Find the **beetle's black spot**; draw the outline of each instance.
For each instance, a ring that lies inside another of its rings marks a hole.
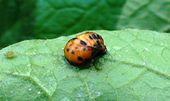
[[[82,40],[80,40],[80,44],[85,45],[87,45],[87,43]]]
[[[96,41],[99,46],[100,44],[100,42],[98,41]]]
[[[78,55],[78,60],[81,61],[83,61],[83,58],[79,56]]]
[[[70,53],[75,54],[75,52],[73,51]]]
[[[92,38],[94,39],[98,39],[96,35],[97,34],[92,34]]]
[[[85,49],[87,48],[83,48],[83,51],[87,50]]]
[[[89,37],[90,39],[94,39],[90,36]]]
[[[68,53],[69,49],[69,48],[66,49]]]
[[[97,34],[98,39],[102,38],[100,36],[100,35]]]
[[[101,48],[102,47],[99,41],[95,41],[97,42],[97,48]]]

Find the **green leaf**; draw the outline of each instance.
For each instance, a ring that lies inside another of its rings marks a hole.
[[[32,13],[34,9],[35,5],[35,0],[24,1],[20,0],[0,0],[0,48],[4,47],[13,43],[15,43],[22,40],[27,39],[28,39],[32,38],[33,32],[33,18]]]
[[[123,6],[126,0],[118,0],[120,1],[114,0],[82,0],[78,2],[75,0],[38,0],[37,3],[37,9],[35,10],[35,14],[36,18],[35,19],[35,27],[36,25],[35,32],[35,36],[41,38],[52,38],[58,36],[64,35],[68,35],[85,30],[96,29],[115,29],[118,20],[121,13],[122,6]]]
[[[128,28],[147,29],[151,29],[157,31],[166,32],[170,32],[170,11],[169,13],[170,5],[170,0],[82,0],[78,2],[75,0],[31,0],[27,1],[19,0],[0,0],[0,48],[4,47],[16,42],[27,39],[40,38],[55,38],[64,35],[71,35],[71,34],[86,30],[110,30]]]
[[[135,0],[127,0],[127,1],[122,10],[122,13],[118,22],[117,27],[118,28],[120,29],[125,28],[133,28],[148,29],[160,31],[165,32],[170,32],[170,10],[170,0]]]
[[[75,36],[60,37],[55,39],[45,40],[33,40],[25,41],[18,43],[12,45],[0,50],[0,97],[1,101],[58,101],[62,100],[71,101],[94,101],[92,100],[101,101],[164,101],[170,99],[170,67],[170,38],[169,34],[165,33],[160,33],[152,31],[144,30],[138,30],[126,29],[128,30],[112,31],[100,30],[95,32],[99,33],[103,37],[108,51],[106,55],[98,59],[91,65],[89,69],[79,70],[72,66],[66,61],[64,57],[63,48],[67,41],[71,38]],[[100,68],[100,70],[95,70],[96,66]]]

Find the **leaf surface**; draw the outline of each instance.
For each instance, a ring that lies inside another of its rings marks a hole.
[[[107,54],[102,57],[98,59],[91,65],[89,69],[79,70],[67,63],[64,57],[63,48],[67,41],[76,35],[64,37],[60,37],[55,39],[41,40],[33,40],[25,41],[18,43],[12,45],[0,50],[0,97],[1,101],[36,101],[57,101],[61,100],[72,101],[78,100],[79,101],[108,101],[112,100],[121,101],[164,101],[170,99],[170,61],[169,63],[170,55],[170,38],[169,34],[165,33],[160,33],[152,31],[145,30],[125,29],[127,30],[113,31],[109,31],[103,30],[93,31],[98,33],[102,36],[104,40],[108,50]],[[95,70],[96,67],[100,68],[100,70]]]
[[[119,29],[126,28],[130,28],[147,29],[159,31],[166,32],[170,32],[170,11],[169,13],[170,7],[170,0],[162,0],[164,1],[158,0],[127,0],[126,3],[122,9],[122,13],[118,22],[117,27]]]

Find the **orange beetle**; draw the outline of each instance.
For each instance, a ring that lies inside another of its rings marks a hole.
[[[94,58],[99,55],[104,54],[106,52],[106,48],[104,44],[104,42],[101,36],[93,32],[86,32],[84,33],[79,35],[72,39],[68,41],[66,45],[65,44],[64,53],[66,58],[69,62],[70,63],[74,65],[83,65],[90,62],[92,58]]]
[[[104,44],[104,41],[102,37],[96,33],[92,32],[87,32],[82,34],[81,34],[76,37],[81,40],[82,40],[87,43],[87,45],[92,47],[95,49],[93,50],[97,52],[100,54],[95,53],[98,55],[106,52],[106,48]]]

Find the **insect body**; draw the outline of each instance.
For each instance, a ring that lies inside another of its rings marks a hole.
[[[90,62],[92,58],[94,58],[100,55],[105,53],[106,52],[106,48],[104,44],[104,41],[101,36],[93,32],[86,32],[84,33],[79,35],[72,39],[68,41],[64,49],[64,53],[66,58],[69,62],[70,63],[74,65],[83,65]]]

